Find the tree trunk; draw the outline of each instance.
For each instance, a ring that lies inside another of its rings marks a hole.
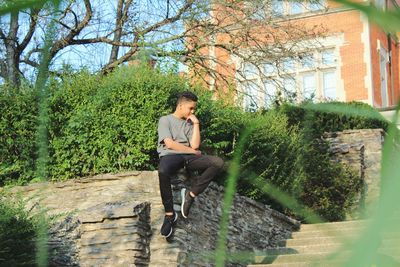
[[[119,0],[117,9],[115,31],[113,41],[117,41],[117,42],[121,40],[122,31],[123,21],[123,17],[122,19],[123,14],[123,10],[124,0]],[[115,62],[118,58],[119,46],[115,45],[112,46],[112,47],[109,63]]]
[[[6,71],[6,81],[16,88],[20,87],[20,77],[19,62],[20,60],[18,51],[17,34],[19,26],[18,20],[19,18],[19,12],[12,12],[10,18],[10,24],[9,33],[6,42],[6,64],[7,68]]]

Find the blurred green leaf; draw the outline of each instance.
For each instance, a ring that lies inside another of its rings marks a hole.
[[[370,2],[355,2],[347,0],[333,0],[346,6],[353,8],[362,12],[369,18],[369,20],[375,23],[387,32],[395,34],[396,32],[400,31],[400,9],[388,10],[384,11],[370,4]]]
[[[4,3],[0,3],[0,16],[19,10],[23,10],[29,8],[37,8],[41,7],[47,2],[59,2],[59,0],[14,0],[12,1],[1,1]]]

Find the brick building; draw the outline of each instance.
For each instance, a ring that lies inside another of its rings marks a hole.
[[[398,40],[396,35],[386,33],[368,20],[366,16],[359,11],[346,7],[334,2],[301,2],[272,0],[270,7],[272,7],[276,23],[284,23],[288,21],[311,28],[319,27],[324,30],[323,36],[315,37],[315,42],[313,46],[305,45],[291,56],[281,59],[279,63],[269,62],[268,57],[262,64],[257,66],[227,53],[215,47],[210,47],[202,52],[225,61],[229,67],[220,69],[235,78],[236,87],[244,96],[244,106],[248,108],[256,108],[269,105],[278,95],[283,97],[292,95],[297,102],[308,98],[317,101],[333,100],[344,101],[361,101],[369,104],[377,108],[387,108],[395,105],[399,98],[399,67],[400,61]],[[365,3],[374,5],[380,9],[398,8],[397,0],[378,0],[374,3]],[[259,9],[251,18],[256,22],[263,19],[268,10]],[[215,89],[219,81],[212,77],[208,76],[210,89]],[[221,35],[213,37],[217,40],[225,37]],[[213,68],[217,70],[219,66],[214,63]]]

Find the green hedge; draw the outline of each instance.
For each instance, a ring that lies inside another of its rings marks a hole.
[[[0,175],[0,186],[10,182],[20,181],[27,182],[33,178],[35,166],[35,145],[37,118],[37,101],[33,90],[28,87],[21,88],[18,93],[5,86],[1,86],[0,89]]]
[[[211,92],[197,91],[199,98],[196,115],[198,116],[201,122],[202,151],[206,153],[215,154],[227,158],[231,158],[234,147],[240,132],[243,130],[246,123],[250,117],[250,114],[244,112],[239,108],[225,104],[220,100],[212,100]]]
[[[302,148],[301,136],[295,127],[288,127],[287,118],[276,112],[272,111],[264,115],[259,115],[254,118],[250,118],[247,123],[248,127],[255,127],[245,142],[244,150],[241,159],[241,181],[246,182],[246,178],[266,180],[287,193],[293,195],[298,191],[299,184],[303,176],[298,162],[299,154]],[[247,188],[245,183],[240,182],[239,191],[257,200],[263,200],[266,196],[259,188],[252,186]]]
[[[271,197],[261,189],[264,181],[271,183],[274,187],[295,199],[300,203],[309,208],[325,220],[336,221],[345,219],[346,213],[351,207],[354,202],[356,194],[360,191],[362,185],[360,181],[352,171],[345,168],[340,164],[330,161],[326,144],[319,142],[309,143],[303,132],[295,125],[290,127],[287,117],[276,111],[271,111],[263,115],[259,115],[247,122],[248,126],[257,125],[246,142],[241,159],[241,175],[238,185],[238,191],[242,194],[269,205],[276,209],[301,220],[308,219],[306,214],[300,214],[290,210],[282,203]]]
[[[280,111],[274,111],[250,113],[244,112],[238,108],[223,105],[222,101],[211,101],[209,95],[201,95],[199,102],[199,108],[197,113],[202,122],[202,149],[210,153],[218,154],[229,161],[245,128],[256,126],[246,141],[241,160],[241,173],[237,188],[239,193],[269,205],[276,209],[302,220],[306,218],[291,211],[264,192],[260,187],[264,181],[268,181],[277,188],[296,199],[326,220],[333,221],[342,220],[353,203],[356,195],[361,188],[361,183],[352,171],[345,168],[341,165],[330,160],[325,143],[310,141],[305,132],[296,124],[290,124],[287,116]],[[222,178],[219,183],[225,183]]]
[[[367,104],[359,102],[348,102],[350,103],[336,102],[321,103],[315,104],[306,102],[300,105],[284,104],[277,109],[288,117],[289,125],[298,125],[301,129],[305,129],[310,137],[314,138],[318,138],[322,136],[324,132],[342,131],[348,129],[375,129],[380,128],[387,131],[388,127],[388,123],[380,114],[377,110]]]
[[[299,163],[305,175],[301,183],[301,189],[297,198],[299,202],[312,210],[316,214],[325,220],[330,221],[337,221],[344,220],[347,212],[350,212],[357,195],[362,188],[363,182],[354,170],[349,169],[341,164],[331,161],[327,151],[328,147],[326,143],[314,140],[310,143],[303,143],[302,150]],[[303,138],[303,142],[309,139]]]
[[[169,113],[171,109],[169,98],[177,92],[187,88],[184,80],[175,75],[162,73],[157,71],[151,71],[146,68],[130,68],[124,67],[105,77],[100,77],[86,74],[73,77],[68,83],[53,84],[57,87],[51,101],[52,124],[51,133],[51,147],[52,153],[51,172],[52,178],[59,179],[90,175],[97,173],[114,172],[132,169],[154,169],[157,164],[156,144],[157,136],[157,123],[160,116]],[[83,94],[75,90],[82,90]],[[67,103],[66,107],[63,103]]]

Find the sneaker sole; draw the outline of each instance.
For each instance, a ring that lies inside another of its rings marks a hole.
[[[183,209],[185,202],[186,187],[185,189],[184,187],[181,191],[181,203],[182,201],[181,206],[181,212],[182,216],[186,219],[188,217],[184,215]]]
[[[172,227],[171,230],[168,235],[164,236],[166,238],[170,237],[173,231]]]

